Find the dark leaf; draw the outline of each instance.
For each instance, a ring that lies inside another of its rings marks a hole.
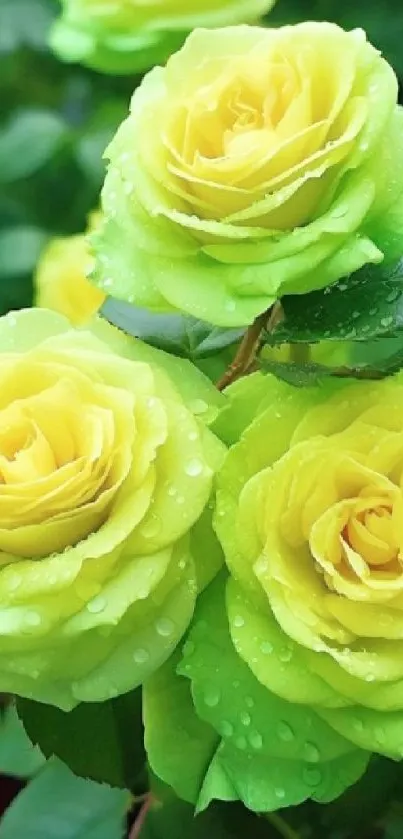
[[[129,803],[129,797],[126,791],[113,789],[77,777],[60,761],[53,758],[16,798],[3,817],[0,826],[0,839],[123,839],[124,833],[125,813]]]
[[[238,342],[244,333],[243,329],[223,329],[193,318],[189,316],[153,313],[113,298],[109,296],[100,311],[105,319],[131,336],[139,338],[153,346],[186,358],[193,360],[213,355],[221,350]]]
[[[36,264],[42,249],[48,240],[48,233],[38,228],[22,226],[4,229],[0,231],[0,280],[9,280],[32,272]]]
[[[282,320],[266,338],[268,344],[346,340],[351,341],[368,341],[375,338],[393,337],[401,333],[403,328],[403,257],[399,262],[391,266],[366,266],[350,276],[323,290],[300,296],[295,295],[286,297],[282,300],[284,315]]]
[[[18,778],[27,778],[36,773],[39,768],[43,766],[45,759],[37,746],[33,746],[28,737],[20,720],[19,719],[14,705],[9,704],[0,718],[0,773],[4,775],[9,775]]]
[[[14,113],[10,121],[0,131],[0,183],[7,184],[29,176],[33,174],[48,162],[68,136],[68,128],[62,118],[58,114],[48,111],[31,109]]]
[[[63,760],[75,774],[117,787],[132,789],[145,764],[141,710],[141,691],[138,690],[104,703],[82,703],[71,712],[66,713],[54,707],[22,699],[18,699],[18,712],[32,742],[38,744],[46,757],[55,755]]]

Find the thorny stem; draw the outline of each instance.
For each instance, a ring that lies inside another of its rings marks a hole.
[[[148,793],[144,798],[142,806],[129,834],[129,839],[139,839],[140,835],[145,823],[146,818],[153,803],[153,797],[152,793]]]
[[[253,366],[256,355],[261,346],[261,335],[264,328],[270,331],[277,322],[278,311],[276,303],[272,308],[259,315],[245,333],[234,359],[227,370],[218,382],[216,386],[218,390],[222,391],[228,386],[250,370]]]
[[[277,813],[270,813],[265,816],[266,820],[269,821],[283,839],[300,839],[299,834]]]

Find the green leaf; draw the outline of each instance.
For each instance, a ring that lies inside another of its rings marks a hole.
[[[8,775],[20,778],[28,778],[37,772],[37,770],[43,766],[45,760],[38,747],[32,745],[18,716],[14,705],[10,704],[6,708],[0,720],[0,773],[4,775]]]
[[[62,118],[58,115],[49,111],[32,109],[14,113],[7,125],[0,132],[0,183],[7,184],[32,175],[50,160],[66,139],[68,132],[68,127]]]
[[[25,728],[32,742],[38,744],[46,757],[55,755],[63,760],[75,774],[117,787],[132,788],[144,767],[145,759],[141,713],[141,691],[139,690],[102,703],[83,703],[67,714],[52,706],[23,699],[18,699],[17,708]]]
[[[77,778],[64,764],[53,758],[17,797],[2,818],[0,825],[0,839],[70,839],[124,839],[125,813],[129,803],[128,792],[113,789]]]
[[[222,329],[188,316],[172,314],[157,314],[109,297],[102,306],[100,312],[108,321],[130,335],[141,339],[151,345],[177,355],[193,360],[213,355],[221,350],[238,342],[245,330],[235,329]]]
[[[21,226],[12,228],[4,229],[0,231],[0,280],[9,280],[23,275],[32,273],[41,252],[48,239],[48,234],[44,231],[37,228]]]
[[[1,0],[0,7],[0,52],[6,53],[16,49],[24,44],[36,49],[43,49],[46,45],[48,31],[56,10],[52,0]]]
[[[366,266],[350,276],[323,290],[300,296],[294,295],[283,298],[282,303],[284,318],[270,334],[266,333],[266,342],[271,345],[275,344],[305,342],[312,343],[323,340],[332,341],[348,340],[353,341],[368,341],[374,338],[392,337],[401,334],[403,329],[403,258],[398,263],[391,265]]]

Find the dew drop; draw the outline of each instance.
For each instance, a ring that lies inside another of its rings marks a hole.
[[[160,532],[162,525],[161,519],[155,514],[151,514],[147,520],[141,528],[141,535],[147,538],[152,538]]]
[[[245,703],[248,708],[253,708],[254,706],[254,702],[253,698],[248,696],[248,697],[245,698]]]
[[[193,654],[195,650],[195,646],[193,642],[189,640],[187,641],[186,641],[183,647],[183,655],[191,655]]]
[[[226,737],[230,737],[232,736],[234,732],[233,725],[229,722],[227,720],[223,720],[220,726],[220,729],[222,736]]]
[[[293,655],[293,650],[292,648],[288,646],[289,647],[283,647],[279,652],[278,656],[281,662],[286,662],[290,661]]]
[[[238,689],[240,686],[240,682],[239,680],[235,680],[232,684],[234,689]]]
[[[160,618],[156,623],[156,630],[159,635],[163,637],[168,637],[172,635],[174,631],[175,627],[174,623],[171,619],[167,618]]]
[[[87,610],[92,614],[97,614],[101,612],[105,609],[107,604],[105,598],[101,597],[96,597],[87,603]]]
[[[202,474],[204,466],[201,460],[195,458],[190,460],[189,460],[185,467],[185,473],[190,477],[196,477]]]
[[[236,615],[233,620],[233,623],[234,627],[238,628],[242,628],[245,624],[245,622],[244,618],[240,615]]]
[[[236,305],[235,301],[231,300],[228,300],[225,305],[225,309],[229,312],[231,312],[235,311],[236,307]]]
[[[176,487],[173,485],[171,485],[168,489],[168,495],[169,497],[173,497],[178,494],[176,493],[178,492]]]
[[[262,736],[259,732],[255,731],[251,731],[248,738],[250,744],[254,749],[259,750],[262,748],[263,744],[263,740]]]
[[[275,796],[280,800],[285,798],[285,792],[284,788],[278,787],[276,787],[274,791],[275,792]]]
[[[285,742],[291,742],[295,736],[293,731],[290,725],[284,721],[280,721],[277,729],[279,738]]]
[[[355,319],[359,318],[360,316],[360,312],[358,311],[353,311],[352,314],[352,318]]]
[[[309,762],[314,763],[318,762],[320,759],[320,753],[318,748],[312,743],[306,742],[303,749],[304,755],[304,759]]]
[[[197,415],[205,413],[208,409],[208,405],[204,400],[200,399],[196,399],[189,403],[189,407],[192,412]]]
[[[197,440],[199,435],[198,435],[197,431],[193,431],[189,433],[188,437],[189,441],[193,442]]]
[[[219,704],[221,695],[219,690],[216,687],[212,686],[206,690],[204,696],[204,701],[207,706],[211,708],[215,707]]]
[[[393,317],[389,316],[387,317],[381,318],[380,322],[382,327],[386,328],[390,326],[393,322]]]
[[[41,617],[39,613],[34,611],[30,611],[26,613],[25,617],[25,621],[28,625],[33,627],[35,626],[39,626],[41,623]]]
[[[369,683],[371,683],[375,681],[375,675],[372,673],[368,673],[365,678],[365,681]]]
[[[242,712],[240,716],[241,723],[245,726],[249,726],[251,722],[251,717],[249,713],[247,712]]]
[[[273,646],[270,642],[266,641],[265,641],[261,643],[260,648],[261,652],[265,655],[270,655],[273,651]]]
[[[146,663],[149,659],[150,657],[148,651],[143,648],[139,648],[133,653],[133,657],[134,661],[138,664],[142,664]]]
[[[322,774],[320,770],[315,768],[309,767],[304,767],[303,772],[303,777],[306,783],[311,786],[315,786],[319,785],[322,779]]]
[[[176,503],[179,505],[183,505],[185,502],[185,500],[184,496],[178,495],[176,498]]]

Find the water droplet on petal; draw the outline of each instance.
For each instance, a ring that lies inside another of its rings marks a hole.
[[[134,661],[138,664],[142,664],[146,663],[149,659],[150,657],[148,651],[143,648],[139,648],[133,653],[133,657]]]
[[[202,474],[204,467],[203,462],[196,458],[189,460],[185,467],[185,473],[190,477],[196,477]]]
[[[261,643],[260,648],[261,652],[266,655],[271,654],[273,651],[273,646],[269,641],[265,641]]]
[[[293,649],[288,646],[281,649],[280,650],[278,656],[281,662],[286,662],[290,661],[293,655]]]
[[[245,726],[249,726],[251,722],[251,717],[249,713],[247,712],[242,712],[240,716],[241,723]]]
[[[191,655],[193,654],[195,650],[195,646],[193,642],[189,640],[187,641],[186,641],[183,647],[183,655]]]
[[[230,737],[232,736],[234,732],[233,725],[229,722],[225,720],[223,720],[220,726],[220,731],[223,737]]]
[[[173,634],[175,628],[175,624],[171,619],[167,618],[160,618],[156,623],[156,630],[159,635],[163,637],[168,637]]]
[[[151,514],[146,521],[142,527],[140,531],[142,536],[146,538],[151,538],[155,536],[160,532],[162,525],[161,519],[155,514]]]
[[[279,800],[284,799],[285,795],[285,791],[283,788],[277,787],[274,789],[275,795]]]
[[[25,616],[25,621],[27,625],[34,627],[34,626],[38,626],[40,625],[42,621],[41,616],[38,612],[32,611],[28,611]]]
[[[315,763],[320,760],[320,753],[318,748],[312,743],[306,742],[303,749],[304,757],[306,761]]]
[[[291,742],[295,736],[293,731],[290,725],[284,721],[280,721],[277,729],[279,738],[285,742]]]
[[[207,706],[211,708],[216,707],[219,703],[221,694],[217,687],[212,686],[206,690],[204,696],[204,701]]]
[[[106,607],[107,603],[104,597],[96,597],[87,603],[87,610],[92,614],[97,614],[103,611]]]
[[[262,736],[259,732],[255,731],[251,731],[248,737],[249,742],[252,747],[253,748],[257,750],[261,749],[263,745],[263,740]]]
[[[208,405],[204,400],[200,399],[196,399],[189,403],[189,409],[196,415],[205,413],[208,409]]]
[[[252,697],[246,697],[245,699],[245,703],[248,708],[253,708],[254,706],[254,701]]]
[[[240,628],[244,626],[245,622],[244,618],[240,615],[236,615],[233,620],[233,624],[236,628]]]
[[[303,772],[303,777],[306,783],[312,786],[316,786],[320,784],[322,780],[322,774],[320,770],[316,768],[308,767],[304,767]]]
[[[193,431],[189,433],[188,437],[189,441],[193,442],[197,440],[199,435],[198,435],[197,431]]]

